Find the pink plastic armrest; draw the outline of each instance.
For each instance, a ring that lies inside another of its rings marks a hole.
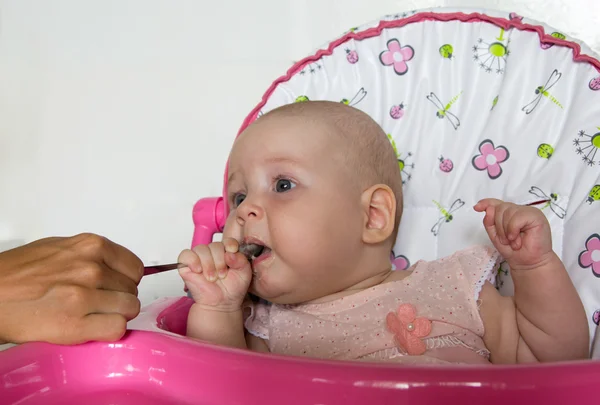
[[[212,197],[198,200],[193,209],[194,234],[192,240],[192,247],[202,244],[208,244],[212,242],[214,234],[222,232],[225,222],[223,197]]]

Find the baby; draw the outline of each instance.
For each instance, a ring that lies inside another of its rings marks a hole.
[[[406,271],[392,271],[389,257],[402,215],[402,182],[395,154],[386,134],[367,114],[343,104],[319,100],[282,106],[260,117],[237,138],[230,155],[227,186],[229,210],[222,241],[182,251],[178,261],[188,266],[179,270],[195,302],[189,312],[187,335],[204,341],[256,351],[321,358],[406,363],[516,363],[570,360],[588,358],[588,329],[583,305],[559,257],[552,251],[550,226],[540,209],[491,199],[480,200],[473,208],[485,214],[482,222],[496,250],[478,245],[433,262],[419,261]],[[502,297],[490,283],[501,257],[510,265],[515,286],[515,297]],[[241,243],[262,246],[249,260],[239,250]],[[248,292],[263,299],[256,302],[247,299]]]

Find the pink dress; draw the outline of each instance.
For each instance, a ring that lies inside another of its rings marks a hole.
[[[489,363],[489,352],[483,342],[484,327],[479,312],[479,293],[486,280],[493,283],[500,259],[498,253],[489,247],[477,246],[457,252],[451,256],[430,262],[420,261],[407,270],[413,273],[401,280],[381,284],[354,294],[330,302],[317,304],[283,305],[260,303],[247,303],[249,314],[244,323],[248,332],[265,340],[272,353],[328,359],[373,361],[412,364],[435,363],[457,363],[480,364]]]

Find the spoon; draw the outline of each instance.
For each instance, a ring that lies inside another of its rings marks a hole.
[[[187,267],[185,264],[179,263],[172,263],[170,264],[147,266],[144,267],[144,276],[150,275],[180,268]],[[242,243],[240,246],[238,251],[245,255],[248,260],[250,261],[260,255],[264,249],[264,246],[259,245],[255,244],[250,244]]]

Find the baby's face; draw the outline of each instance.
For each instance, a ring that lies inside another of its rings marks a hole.
[[[337,137],[329,133],[326,127],[301,121],[300,118],[275,116],[260,119],[247,129],[236,141],[230,155],[229,167],[228,198],[230,209],[223,236],[266,246],[265,252],[253,261],[254,278],[251,287],[251,292],[273,302],[284,304],[306,302],[332,293],[348,287],[347,272],[360,253],[362,242],[361,238],[365,217],[360,203],[361,191],[356,185],[336,145]]]

